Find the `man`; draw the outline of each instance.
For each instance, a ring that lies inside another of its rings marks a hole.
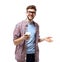
[[[44,40],[49,42],[53,41],[51,39],[51,37],[47,37],[42,39],[39,38],[39,25],[35,22],[33,21],[35,20],[33,20],[36,15],[36,7],[37,6],[31,5],[27,7],[26,10],[27,19],[24,20],[16,25],[13,35],[14,37],[13,36],[14,40],[13,38],[14,43],[16,46],[15,55],[15,59],[16,57],[17,62],[39,62],[39,53],[38,42],[44,41]]]

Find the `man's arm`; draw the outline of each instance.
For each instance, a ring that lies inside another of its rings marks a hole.
[[[52,42],[54,40],[50,39],[53,37],[44,37],[46,38],[38,39],[38,42],[47,41],[48,42]]]
[[[24,39],[24,36],[21,37],[17,39],[13,40],[14,44],[16,45],[20,44],[20,41],[21,43]]]
[[[42,39],[38,39],[38,42],[41,42],[45,40],[44,38]]]
[[[19,38],[14,40],[14,44],[17,45],[21,43],[22,41],[27,40],[31,37],[30,36],[25,34]]]

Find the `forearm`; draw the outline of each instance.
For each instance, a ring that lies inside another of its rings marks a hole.
[[[19,38],[14,40],[14,44],[16,45],[20,44],[20,41],[21,43],[24,39],[24,36],[23,36]]]
[[[42,39],[38,39],[38,42],[41,42],[45,40],[43,37]]]

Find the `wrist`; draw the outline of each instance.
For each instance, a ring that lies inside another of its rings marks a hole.
[[[24,35],[20,38],[24,40],[25,40],[25,36]]]
[[[45,41],[45,38],[42,38],[41,41]]]

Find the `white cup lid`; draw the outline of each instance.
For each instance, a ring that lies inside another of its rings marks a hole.
[[[26,32],[25,35],[30,35],[31,33],[30,32]]]

